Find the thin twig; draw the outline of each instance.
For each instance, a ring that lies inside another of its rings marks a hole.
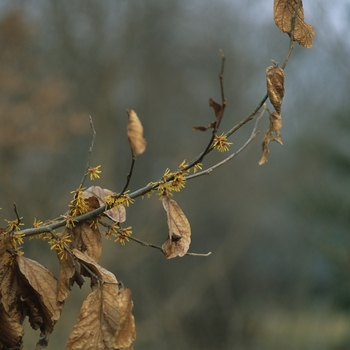
[[[127,189],[128,187],[129,186],[133,171],[136,160],[136,158],[134,154],[133,153],[132,151],[132,160],[129,172],[127,176],[127,180],[125,185],[122,191],[121,192],[122,195]]]
[[[204,175],[208,175],[215,169],[223,165],[234,158],[235,157],[245,149],[252,141],[256,137],[259,132],[260,131],[256,131],[259,120],[261,119],[266,110],[265,106],[262,112],[261,112],[259,116],[256,120],[254,127],[250,136],[240,149],[233,153],[222,161],[205,170],[196,173],[191,175],[186,176],[186,180],[188,180]]]
[[[296,8],[291,20],[291,27],[290,40],[289,49],[284,61],[284,62],[281,68],[284,70],[289,60],[291,55],[294,48],[294,35],[295,29],[296,19],[301,1],[302,0],[298,0],[297,3]]]
[[[81,184],[80,186],[83,187],[85,181],[90,167],[90,162],[93,150],[95,140],[96,136],[96,132],[94,127],[92,118],[93,117],[89,116],[89,120],[90,126],[92,130],[92,139],[88,154],[88,158],[85,172],[82,179]]]
[[[154,248],[159,250],[163,252],[163,250],[161,246],[156,245],[146,242],[143,241],[137,238],[130,236],[128,238],[142,245],[142,246]],[[206,257],[212,254],[210,253],[212,252],[204,253],[193,253],[187,252],[185,255],[200,257]]]

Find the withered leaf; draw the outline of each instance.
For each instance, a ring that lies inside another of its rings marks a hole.
[[[6,311],[0,302],[0,349],[21,349],[22,339],[24,334],[24,330],[20,322],[9,315]],[[0,297],[1,299],[1,294]]]
[[[162,200],[163,206],[167,214],[167,222],[169,230],[169,235],[166,241],[162,246],[162,250],[165,255],[167,259],[178,256],[182,257],[186,254],[189,248],[191,240],[191,230],[189,222],[185,215],[181,209],[178,205],[175,200],[171,199],[168,197],[164,197]]]
[[[33,329],[39,328],[49,334],[52,332],[55,324],[60,317],[63,306],[63,303],[58,302],[57,297],[57,280],[48,269],[44,267],[37,262],[28,258],[21,256],[17,256],[17,262],[20,273],[22,274],[24,283],[27,283],[27,287],[24,292],[23,287],[22,290],[21,298],[28,308],[29,312],[29,320]]]
[[[274,112],[270,116],[269,115],[270,123],[269,127],[264,136],[262,144],[262,152],[263,150],[262,156],[259,162],[259,166],[267,162],[268,161],[267,154],[270,152],[268,146],[270,142],[271,141],[275,141],[282,145],[283,145],[281,137],[280,130],[282,127],[282,118],[278,113]],[[277,136],[274,136],[274,132],[275,134]]]
[[[130,145],[133,152],[134,156],[142,154],[145,151],[146,147],[146,140],[144,139],[143,132],[143,127],[139,118],[134,110],[129,110],[127,111],[128,117],[127,134]]]
[[[74,242],[74,247],[85,253],[91,257],[94,261],[98,262],[102,252],[102,242],[101,235],[97,226],[96,228],[91,221],[83,221],[76,224],[72,229],[72,235]]]
[[[207,127],[203,126],[195,126],[191,128],[194,130],[205,131],[212,128],[215,128],[217,121],[214,121],[210,123]]]
[[[217,122],[220,122],[221,119],[223,114],[223,109],[222,105],[221,105],[213,100],[211,97],[209,100],[209,106],[213,108],[216,118]]]
[[[96,197],[98,200],[100,206],[105,205],[106,203],[106,198],[114,194],[115,193],[107,189],[102,189],[101,187],[97,186],[92,186],[88,188],[83,192],[83,198],[87,198]],[[126,211],[124,206],[122,205],[117,205],[117,206],[111,209],[104,212],[104,214],[110,218],[112,220],[116,222],[123,223],[126,219]]]
[[[281,112],[281,108],[282,102],[284,95],[284,70],[277,66],[269,66],[266,70],[266,74],[267,90],[269,99],[278,114],[282,113]]]
[[[291,35],[291,25],[293,16],[297,7],[298,0],[274,0],[274,20],[279,29],[283,32]],[[298,9],[297,15],[295,19],[295,23],[294,36],[293,40],[298,42],[301,45],[307,48],[311,48],[314,35],[314,27],[304,22],[304,14],[303,5],[301,0]]]
[[[103,284],[97,281],[93,286],[93,290],[84,301],[79,314],[78,319],[70,335],[67,346],[67,350],[100,350],[119,349],[132,350],[134,341],[136,337],[134,318],[131,312],[133,305],[131,298],[131,292],[127,289],[119,289],[115,276],[110,272],[100,266],[87,256],[76,250],[72,252],[100,278],[107,282],[116,283],[114,284]]]

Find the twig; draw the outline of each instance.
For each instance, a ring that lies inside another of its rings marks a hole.
[[[122,195],[127,189],[129,185],[133,171],[136,160],[136,158],[133,153],[132,151],[132,160],[129,172],[127,176],[127,180],[125,185],[122,191],[121,192]]]
[[[215,169],[221,166],[229,161],[235,157],[245,149],[252,141],[257,135],[260,131],[256,131],[259,120],[261,119],[266,110],[266,106],[264,106],[264,108],[257,119],[256,120],[254,127],[250,136],[243,146],[234,153],[229,156],[222,161],[205,170],[196,173],[191,175],[186,176],[186,180],[188,180],[204,175],[208,175]]]
[[[90,126],[92,130],[92,139],[88,154],[88,158],[85,172],[82,179],[81,184],[80,186],[83,187],[83,185],[88,174],[88,171],[90,167],[90,161],[92,154],[93,149],[96,136],[96,132],[94,127],[92,118],[93,117],[89,116],[89,120]]]
[[[16,215],[17,220],[17,224],[18,226],[21,222],[21,219],[18,213],[16,203],[14,203],[14,211]]]
[[[132,240],[140,244],[145,247],[149,247],[157,249],[163,252],[163,251],[162,247],[151,243],[145,242],[139,239],[132,236],[128,236],[128,239]],[[212,254],[210,253],[212,252],[204,253],[189,253],[189,252],[184,255],[203,257],[206,257]]]
[[[284,62],[281,68],[284,70],[289,60],[291,55],[294,48],[294,35],[296,19],[299,8],[301,1],[302,0],[298,0],[297,3],[296,8],[291,20],[291,27],[290,40],[289,49],[284,61]]]

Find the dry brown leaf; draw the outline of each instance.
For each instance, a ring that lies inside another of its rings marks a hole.
[[[67,346],[67,350],[97,350],[122,349],[129,350],[133,349],[133,343],[136,337],[134,318],[131,312],[133,305],[131,298],[131,292],[127,289],[119,289],[117,280],[113,274],[99,265],[89,257],[74,248],[73,252],[80,261],[85,264],[97,276],[107,282],[115,283],[113,284],[103,284],[97,281],[93,284],[93,289],[82,305],[78,319],[70,335]]]
[[[266,70],[266,74],[267,90],[269,99],[278,114],[281,114],[281,107],[284,95],[284,70],[277,66],[269,66]]]
[[[189,248],[191,240],[191,230],[189,222],[185,215],[181,209],[176,202],[176,201],[165,196],[162,200],[163,206],[167,213],[167,222],[169,230],[169,236],[165,242],[162,246],[162,250],[165,255],[167,259],[178,256],[182,257],[186,254]]]
[[[274,20],[279,29],[283,32],[291,35],[291,28],[292,18],[295,12],[297,6],[298,0],[274,0]],[[294,36],[293,40],[298,42],[301,45],[307,48],[311,48],[314,35],[314,27],[304,22],[304,12],[303,7],[302,0],[300,2],[297,15],[295,19],[295,23]]]
[[[106,198],[109,196],[114,195],[114,192],[111,191],[107,189],[102,189],[101,187],[97,186],[91,186],[83,192],[83,198],[87,198],[96,197],[98,200],[100,206],[105,205],[106,203]],[[116,222],[123,223],[126,219],[126,211],[124,206],[123,205],[119,205],[103,213],[107,216],[112,220]]]
[[[22,340],[24,333],[23,327],[20,322],[9,315],[5,310],[1,302],[0,304],[0,349],[22,349]],[[1,299],[1,294],[0,297]]]
[[[221,120],[223,113],[223,109],[222,105],[221,105],[213,100],[211,97],[209,100],[209,106],[213,108],[216,118],[217,121],[219,122]]]
[[[134,110],[129,110],[128,112],[127,110],[128,117],[127,134],[130,145],[133,152],[134,156],[142,154],[145,151],[146,147],[146,140],[144,139],[143,132],[143,127],[139,118]]]
[[[48,334],[52,332],[55,324],[60,317],[63,306],[63,303],[57,301],[57,280],[48,269],[44,267],[37,262],[28,258],[18,255],[17,260],[18,267],[23,277],[23,282],[26,283],[26,290],[21,292],[21,300],[27,305],[29,313],[29,320],[33,329],[39,328]]]
[[[73,246],[88,255],[95,261],[98,262],[102,252],[102,240],[101,235],[98,228],[94,226],[92,221],[83,221],[76,224],[72,229],[72,237],[74,241]]]
[[[270,118],[270,124],[268,129],[265,135],[264,136],[262,144],[262,149],[263,153],[259,163],[260,166],[268,161],[267,154],[270,152],[268,146],[270,142],[271,141],[275,141],[282,145],[283,145],[281,137],[280,130],[282,127],[282,117],[277,113],[275,112],[270,115],[269,120]],[[277,136],[274,136],[274,132],[275,134]]]

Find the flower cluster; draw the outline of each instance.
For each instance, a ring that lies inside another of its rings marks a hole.
[[[60,238],[56,237],[52,237],[48,242],[51,246],[50,248],[51,250],[55,249],[60,260],[63,260],[67,255],[66,248],[68,248],[69,243],[72,242],[69,234],[66,234],[64,237]]]
[[[90,176],[90,180],[93,181],[93,180],[101,177],[99,175],[102,171],[98,169],[102,166],[100,165],[98,166],[97,166],[93,168],[90,167],[85,175],[85,176],[89,175]]]
[[[215,140],[214,138],[213,148],[217,149],[220,152],[225,152],[229,150],[229,146],[233,143],[227,141],[227,136],[223,133],[219,136],[216,135]]]
[[[118,223],[114,223],[114,224],[109,226],[107,231],[103,233],[107,239],[111,239],[113,237],[117,238],[113,241],[115,242],[119,242],[121,245],[125,245],[126,241],[129,242],[129,238],[132,234],[132,227],[130,226],[126,228],[121,228],[119,224]]]
[[[84,214],[85,213],[89,211],[89,206],[86,199],[83,196],[84,188],[80,187],[76,190],[69,192],[75,195],[69,205],[70,211],[70,216],[73,217]]]

